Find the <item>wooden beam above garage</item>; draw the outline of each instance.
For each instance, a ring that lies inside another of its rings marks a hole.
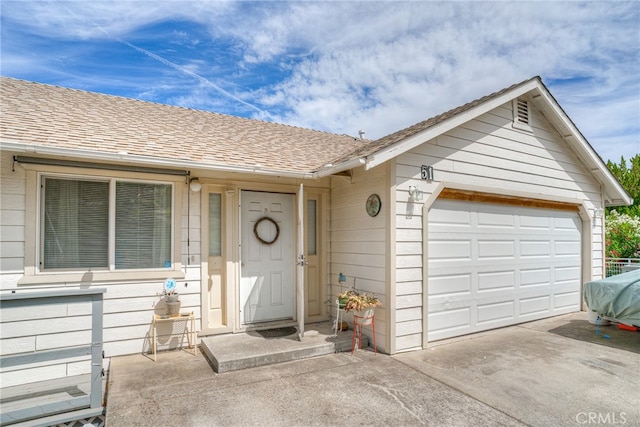
[[[470,201],[482,203],[501,204],[505,205],[540,208],[567,211],[578,211],[578,205],[569,203],[539,199],[518,197],[471,191],[455,189],[444,188],[437,198],[444,199]]]

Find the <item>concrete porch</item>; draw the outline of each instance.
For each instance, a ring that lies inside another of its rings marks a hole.
[[[333,322],[322,322],[305,325],[305,333],[303,339],[299,341],[296,328],[290,328],[293,333],[283,336],[271,336],[263,331],[252,331],[245,333],[214,336],[205,337],[201,339],[200,349],[216,373],[221,373],[297,360],[340,352],[351,351],[352,337],[352,330],[339,332],[337,336],[333,336]],[[363,349],[368,347],[368,339],[363,333],[362,342]],[[158,357],[162,357],[161,352]]]

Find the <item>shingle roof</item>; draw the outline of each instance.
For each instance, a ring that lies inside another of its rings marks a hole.
[[[197,163],[210,166],[253,167],[259,163],[263,169],[300,173],[311,173],[370,142],[348,136],[220,114],[71,89],[1,77],[0,82],[0,137],[2,141],[50,147],[115,154],[122,152],[132,155]]]
[[[347,157],[364,157],[401,142],[405,139],[456,116],[477,106],[489,101],[533,80],[537,80],[541,81],[540,77],[534,77],[482,97],[455,108],[388,135],[356,149],[352,152],[348,153]]]

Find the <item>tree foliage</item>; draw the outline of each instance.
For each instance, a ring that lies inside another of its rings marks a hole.
[[[627,214],[631,216],[640,217],[640,153],[631,158],[628,165],[623,155],[619,164],[614,163],[609,160],[607,166],[612,173],[618,180],[626,191],[634,200],[633,206],[625,206],[609,208],[606,210],[609,213],[614,210],[621,214]]]
[[[633,217],[626,214],[620,214],[613,210],[606,218],[605,229],[606,258],[632,258],[640,256],[640,217]]]

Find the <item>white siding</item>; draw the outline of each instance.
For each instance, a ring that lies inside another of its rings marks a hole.
[[[0,271],[3,275],[8,274],[22,274],[24,270],[24,244],[25,216],[25,193],[26,177],[24,169],[17,164],[13,172],[13,158],[11,154],[2,152],[0,158]],[[6,286],[3,279],[0,285],[0,290]]]
[[[138,353],[149,350],[151,321],[154,311],[159,313],[164,311],[161,295],[163,287],[163,280],[144,280],[109,282],[94,281],[90,282],[92,287],[102,287],[107,289],[104,299],[104,350],[107,357],[126,354]],[[0,157],[0,273],[0,290],[5,291],[18,288],[18,282],[24,275],[25,223],[26,209],[26,175],[24,167],[16,164],[14,173],[12,159],[14,154],[2,151]],[[186,207],[189,199],[185,194],[182,198],[182,205],[175,210],[181,217],[182,228],[176,232],[181,236],[182,265],[186,277],[177,281],[180,296],[182,312],[194,311],[197,319],[196,328],[200,325],[201,286],[200,263],[200,193],[191,193],[190,206]],[[168,339],[167,330],[160,330],[158,344],[160,350],[175,347],[176,341]],[[50,337],[51,341],[76,339],[74,334],[55,333]],[[20,335],[20,331],[30,326],[26,323],[11,326],[15,331],[2,331]],[[28,288],[43,289],[60,287],[60,284],[29,285]],[[176,183],[175,192],[182,191],[187,187]],[[64,283],[65,287],[76,287],[82,283]]]
[[[584,200],[589,206],[601,207],[600,185],[563,140],[534,106],[530,104],[532,133],[512,128],[512,103],[509,102],[434,139],[429,141],[398,157],[396,161],[396,254],[396,351],[404,351],[422,347],[422,329],[415,327],[415,321],[421,318],[422,314],[417,308],[422,307],[423,301],[422,289],[417,289],[414,282],[422,280],[422,202],[409,202],[408,191],[409,185],[415,185],[424,193],[423,200],[427,200],[436,188],[439,182],[464,184],[495,189],[495,193],[506,192],[522,192],[545,195],[551,198],[557,197]],[[592,277],[596,279],[602,277],[602,227],[599,218],[593,226],[593,262]],[[420,165],[434,166],[435,180],[431,183],[420,179]]]
[[[376,293],[381,299],[385,307],[376,309],[376,336],[377,346],[383,351],[387,351],[388,322],[385,314],[388,307],[385,295],[387,291],[387,227],[389,206],[387,168],[382,166],[365,173],[358,169],[352,178],[342,177],[332,179],[330,215],[330,280],[332,300],[340,292],[355,285],[357,289]],[[380,196],[382,204],[380,213],[375,217],[368,216],[365,209],[365,202],[372,192]],[[346,284],[341,288],[337,279],[339,273],[343,273],[347,278]]]
[[[39,351],[54,350],[69,346],[82,346],[87,347],[91,345],[92,305],[91,300],[66,300],[48,301],[44,304],[41,299],[37,305],[22,306],[6,303],[0,317],[0,353],[4,356],[18,356],[25,354],[35,355]],[[25,365],[10,365],[0,368],[2,388],[76,375],[91,373],[90,357],[77,355],[51,360],[46,358]]]

